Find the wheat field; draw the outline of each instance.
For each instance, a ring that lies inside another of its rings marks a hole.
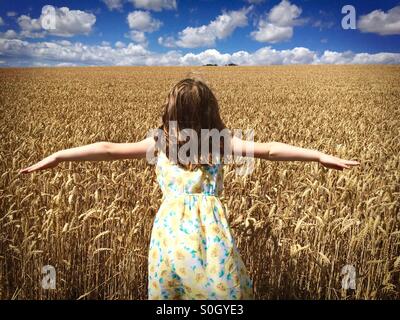
[[[228,128],[254,129],[256,141],[277,141],[320,150],[342,158],[360,161],[360,166],[343,172],[326,169],[316,163],[256,161],[253,173],[245,177],[236,175],[231,165],[226,166],[223,201],[240,252],[252,278],[256,299],[400,299],[400,217],[399,208],[400,182],[399,142],[400,113],[400,66],[355,66],[196,67],[107,67],[0,69],[0,88],[1,135],[0,158],[1,176],[0,197],[0,299],[147,299],[147,257],[152,223],[161,201],[161,192],[156,182],[154,168],[144,160],[119,160],[108,162],[73,162],[60,164],[57,168],[18,176],[19,170],[59,150],[100,141],[134,142],[146,137],[147,131],[160,125],[161,106],[171,86],[191,71],[199,72],[213,90],[219,102],[222,116]],[[42,268],[50,264],[56,269],[56,289],[42,289]],[[356,272],[356,289],[342,289],[342,267],[352,265]]]

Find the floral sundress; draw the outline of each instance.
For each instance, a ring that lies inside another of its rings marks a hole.
[[[207,299],[211,300],[222,299],[230,300],[237,299],[253,299],[253,283],[249,276],[231,233],[225,210],[219,198],[223,185],[223,164],[219,163],[192,171],[186,170],[171,162],[164,153],[160,151],[157,158],[156,167],[157,180],[163,193],[163,201],[155,217],[151,235],[148,260],[148,299],[154,300],[167,299]]]

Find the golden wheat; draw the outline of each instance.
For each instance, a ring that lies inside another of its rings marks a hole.
[[[62,163],[56,169],[24,175],[17,175],[19,170],[58,150],[100,141],[133,142],[144,138],[148,129],[158,127],[162,104],[170,87],[192,70],[200,71],[218,97],[223,118],[229,128],[254,129],[256,141],[278,141],[320,150],[344,158],[359,160],[362,166],[343,172],[328,170],[315,163],[255,161],[254,172],[246,178],[236,176],[231,165],[226,168],[223,201],[241,254],[253,279],[256,299],[306,298],[345,299],[400,299],[400,218],[399,213],[400,141],[400,66],[274,66],[274,67],[196,68],[189,67],[63,68],[0,69],[1,146],[0,225],[0,299],[147,299],[147,256],[152,222],[162,199],[152,166],[144,160],[123,160],[108,162]],[[46,290],[41,287],[41,267],[52,264],[56,270],[56,290]],[[357,271],[356,290],[343,290],[341,270],[346,265],[353,265]]]

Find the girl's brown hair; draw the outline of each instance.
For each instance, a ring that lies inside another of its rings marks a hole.
[[[198,141],[198,154],[200,157],[201,151],[201,129],[217,129],[219,133],[226,127],[220,116],[218,101],[208,85],[200,78],[196,76],[192,76],[181,80],[172,87],[163,106],[164,110],[162,117],[162,125],[159,127],[163,132],[165,136],[165,154],[170,157],[169,142],[172,137],[177,143],[177,152],[187,141],[179,140],[179,133],[184,129],[192,129],[197,133]],[[212,141],[211,138],[207,140],[209,154],[207,164],[198,162],[194,163],[182,163],[177,156],[177,164],[185,169],[192,170],[203,166],[212,165],[211,154]],[[176,121],[177,136],[169,137],[170,121]],[[224,143],[220,142],[220,154],[224,155]]]

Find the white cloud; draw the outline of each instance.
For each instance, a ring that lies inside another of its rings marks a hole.
[[[230,54],[221,54],[218,50],[214,49],[208,49],[198,54],[189,53],[185,55],[181,58],[181,64],[184,65],[191,65],[214,64],[225,64],[230,62],[231,56]]]
[[[124,36],[130,39],[135,42],[140,44],[145,47],[147,47],[148,43],[145,32],[149,32],[149,33],[153,32],[157,30],[162,26],[162,22],[156,19],[151,16],[150,12],[146,11],[137,10],[128,14],[127,19],[128,25],[131,30],[127,33],[126,32]]]
[[[172,48],[176,47],[175,40],[173,37],[169,36],[167,37],[159,37],[158,39],[158,43],[163,46],[165,47]]]
[[[269,12],[264,19],[261,19],[258,23],[258,30],[251,32],[251,37],[255,40],[261,42],[266,42],[275,43],[283,41],[288,40],[293,37],[293,27],[297,25],[301,25],[304,21],[297,18],[301,15],[302,9],[286,0],[282,0],[279,4],[275,5]]]
[[[0,26],[3,26],[5,24],[3,19],[4,18],[0,17]]]
[[[359,64],[399,64],[400,62],[400,54],[396,53],[387,53],[383,52],[383,53],[370,54],[366,53],[361,53],[355,54],[352,63]]]
[[[354,53],[350,51],[342,52],[338,52],[326,50],[322,56],[318,59],[318,63],[327,64],[400,64],[400,53],[391,53],[383,52],[374,54],[364,53]]]
[[[381,10],[375,10],[366,15],[361,16],[358,21],[358,28],[363,32],[375,33],[381,35],[396,35],[400,34],[400,6],[397,6],[387,11],[387,13]]]
[[[388,53],[384,52],[375,54],[326,51],[321,55],[307,48],[301,47],[284,50],[277,50],[268,46],[254,52],[238,51],[231,54],[227,53],[222,53],[214,49],[209,49],[196,54],[192,53],[183,54],[179,51],[172,50],[165,53],[158,53],[150,51],[140,44],[129,43],[125,45],[121,42],[117,42],[114,47],[105,44],[97,45],[86,45],[79,42],[62,41],[48,42],[30,42],[18,39],[0,39],[0,55],[4,65],[30,65],[45,64],[53,66],[58,64],[95,65],[199,65],[210,63],[215,63],[219,65],[234,63],[241,65],[303,64],[400,64],[400,53]]]
[[[180,39],[175,42],[176,46],[187,48],[191,48],[207,46],[214,46],[217,36],[212,32],[211,32],[209,26],[204,25],[196,28],[190,27],[186,27],[183,31],[179,32]]]
[[[101,46],[110,46],[110,42],[106,41],[102,41],[101,44]]]
[[[18,38],[18,33],[15,31],[11,29],[10,29],[5,32],[0,32],[0,40],[1,38],[6,39],[13,39]]]
[[[177,7],[177,5],[176,0],[130,0],[136,8],[151,10],[156,11],[161,11],[164,9],[170,10],[178,8]]]
[[[147,50],[141,45],[136,45],[132,43],[123,48],[114,48],[109,46],[93,45],[86,45],[79,42],[72,43],[70,42],[32,42],[16,39],[0,39],[0,52],[3,58],[9,57],[13,60],[19,58],[20,64],[28,63],[31,65],[35,62],[51,63],[53,65],[57,63],[75,63],[81,65],[141,65],[146,64],[146,58],[153,54]]]
[[[115,47],[119,49],[127,47],[126,46],[126,44],[120,41],[118,41],[115,43]]]
[[[127,17],[127,20],[130,28],[133,29],[144,32],[152,32],[158,30],[162,24],[162,22],[158,20],[153,18],[148,11],[142,11],[139,10],[131,12]]]
[[[78,10],[70,10],[66,7],[57,8],[51,5],[47,5],[42,8],[42,12],[39,18],[36,19],[26,15],[22,15],[16,19],[21,29],[20,37],[39,38],[43,37],[47,34],[66,37],[69,37],[80,34],[88,34],[91,32],[92,28],[96,21],[96,17],[93,14]],[[49,28],[43,29],[43,25],[44,25],[51,20],[55,21],[55,28]]]
[[[18,14],[14,11],[8,11],[7,14],[8,17],[14,17]]]
[[[54,66],[58,67],[68,67],[79,66],[75,63],[59,63]]]
[[[53,30],[49,30],[50,33],[55,35],[62,36],[67,36],[67,37],[79,34],[88,34],[91,32],[92,28],[96,21],[96,18],[94,14],[85,12],[80,10],[70,10],[66,7],[56,8],[52,6],[43,6],[42,11],[41,20],[46,19],[46,16],[52,11],[46,11],[49,9],[54,9],[56,16],[56,28]]]
[[[316,53],[306,48],[301,47],[297,47],[289,50],[277,50],[270,47],[265,47],[258,50],[253,53],[249,53],[245,51],[241,51],[237,52],[232,55],[232,62],[237,64],[244,65],[264,65],[287,64],[311,64],[315,62],[317,58]]]
[[[350,51],[342,52],[338,52],[327,50],[326,50],[319,60],[320,63],[333,64],[346,64],[351,63],[354,57],[354,54]]]
[[[214,45],[217,39],[223,39],[231,35],[237,27],[243,27],[247,25],[247,13],[253,8],[251,7],[235,11],[224,12],[207,25],[203,25],[199,27],[188,27],[179,32],[179,37],[178,41],[171,37],[164,38],[160,36],[159,43],[168,47],[177,46],[185,48],[205,47]]]
[[[293,32],[293,27],[281,27],[264,21],[260,21],[258,26],[258,30],[250,33],[254,40],[261,42],[266,42],[275,43],[290,39],[292,38]]]
[[[137,43],[140,43],[147,46],[147,41],[145,33],[140,31],[132,30],[127,34],[126,33],[126,37]]]
[[[208,25],[209,30],[215,34],[218,39],[222,39],[227,37],[233,33],[235,29],[239,27],[243,27],[247,25],[247,13],[253,8],[251,7],[247,8],[244,8],[240,10],[236,11],[232,11],[226,12],[219,16],[213,21]]]
[[[29,16],[25,15],[20,15],[22,16],[18,17],[17,22],[21,30],[19,36],[25,38],[25,37],[30,38],[42,38],[45,36],[45,32],[42,29],[40,19],[31,19]]]
[[[286,0],[282,0],[279,4],[273,7],[268,14],[268,18],[271,23],[278,26],[293,26],[297,24],[296,19],[301,15],[302,9],[293,4]]]
[[[39,19],[31,19],[29,16],[25,15],[20,15],[22,16],[18,17],[17,21],[21,29],[26,31],[30,31],[41,30],[41,24]]]
[[[123,6],[123,0],[102,0],[106,5],[110,11],[115,10],[121,10]]]

